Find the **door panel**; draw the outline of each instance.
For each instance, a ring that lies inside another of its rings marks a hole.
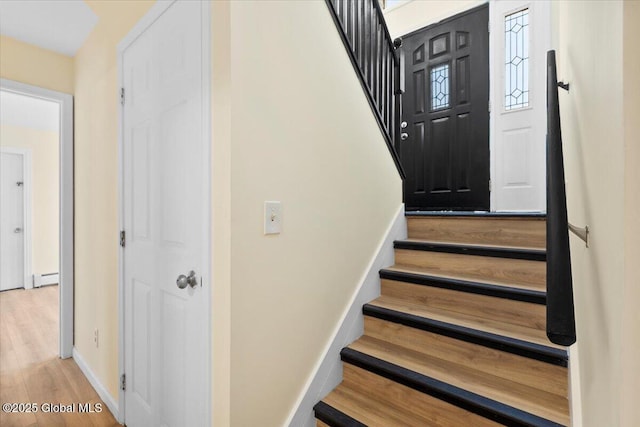
[[[460,168],[457,169],[456,184],[456,191],[461,192],[470,191],[471,187],[471,183],[469,180],[469,170],[471,166],[469,160],[469,142],[472,137],[471,130],[471,118],[470,114],[467,113],[458,115],[457,122],[457,153],[455,154],[458,158]]]
[[[449,163],[451,155],[451,122],[449,117],[443,117],[431,121],[431,131],[430,136],[427,141],[428,152],[430,152],[430,169],[432,173],[431,185],[428,187],[432,193],[445,192],[451,191],[451,177]]]
[[[124,173],[124,223],[127,239],[124,256],[125,326],[125,368],[129,389],[125,392],[126,424],[131,427],[156,426],[199,426],[207,423],[206,404],[202,403],[203,396],[207,396],[205,372],[207,372],[206,300],[201,279],[205,265],[203,239],[205,235],[203,188],[207,170],[202,166],[206,151],[202,133],[202,75],[201,2],[175,2],[123,52],[124,87],[127,98],[124,107],[123,169]],[[177,286],[176,279],[195,271],[196,281],[182,289]]]
[[[0,291],[25,287],[24,262],[25,235],[24,230],[24,184],[18,185],[18,182],[24,183],[24,155],[19,153],[5,152],[0,153],[1,160],[0,170]]]
[[[133,315],[132,322],[135,326],[133,331],[131,352],[132,360],[131,381],[130,392],[139,403],[144,405],[146,411],[151,411],[151,376],[149,359],[151,355],[150,341],[151,327],[151,301],[152,289],[151,285],[140,280],[132,279],[132,290],[133,306],[137,307]]]
[[[403,98],[403,120],[408,123],[408,138],[400,143],[400,157],[407,174],[404,189],[405,205],[408,210],[489,210],[489,82],[488,5],[484,5],[403,37],[403,54],[406,59],[405,74],[406,92]]]
[[[151,123],[148,121],[132,129],[131,142],[130,140],[131,148],[132,163],[136,165],[136,174],[131,177],[132,193],[132,209],[133,215],[131,227],[132,233],[132,238],[136,240],[145,240],[150,238],[150,232],[149,207],[150,199],[149,195],[150,187],[149,165],[150,127]]]

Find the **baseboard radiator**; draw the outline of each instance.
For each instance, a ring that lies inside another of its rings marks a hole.
[[[55,285],[59,284],[59,273],[48,273],[44,274],[33,274],[33,286],[38,287],[50,285]]]

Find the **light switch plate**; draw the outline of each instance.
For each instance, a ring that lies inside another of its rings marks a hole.
[[[281,233],[282,229],[282,209],[280,201],[265,201],[264,206],[264,235],[277,234]]]

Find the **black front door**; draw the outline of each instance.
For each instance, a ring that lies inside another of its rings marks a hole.
[[[489,210],[489,35],[488,31],[489,7],[485,5],[404,36],[402,48],[405,64],[405,93],[403,97],[403,119],[408,125],[402,130],[409,136],[400,143],[400,158],[407,175],[404,186],[404,197],[407,210]]]

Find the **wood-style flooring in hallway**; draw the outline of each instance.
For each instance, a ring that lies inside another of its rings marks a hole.
[[[63,360],[58,357],[58,286],[48,286],[42,288],[27,290],[22,289],[0,292],[0,400],[3,405],[7,403],[35,403],[38,410],[34,413],[8,413],[0,410],[0,423],[3,427],[18,426],[23,427],[30,426],[46,427],[69,426],[87,427],[94,426],[120,426],[106,407],[72,358]],[[75,412],[45,412],[50,405],[68,405],[75,404]],[[97,403],[101,404],[102,413],[80,413],[77,405],[91,403],[94,410]]]

